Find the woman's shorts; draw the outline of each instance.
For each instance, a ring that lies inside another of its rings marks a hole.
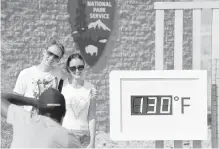
[[[72,133],[73,134],[77,137],[80,142],[82,146],[82,148],[85,148],[89,145],[90,141],[90,134],[88,130],[69,130],[70,135]]]

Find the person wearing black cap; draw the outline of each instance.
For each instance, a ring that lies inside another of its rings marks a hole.
[[[49,88],[39,96],[39,99],[25,97],[20,95],[9,93],[1,93],[1,115],[6,118],[8,123],[13,125],[13,140],[10,148],[77,148],[81,147],[79,140],[72,134],[68,134],[68,130],[61,126],[63,117],[65,116],[66,109],[65,104],[65,99],[63,95],[57,90],[52,88]],[[24,105],[36,107],[38,114],[32,115],[31,111],[27,111],[18,105]]]

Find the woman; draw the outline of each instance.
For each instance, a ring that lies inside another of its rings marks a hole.
[[[66,102],[66,114],[63,121],[63,127],[68,128],[71,133],[76,134],[79,138],[81,142],[82,147],[93,148],[95,147],[96,122],[95,118],[96,112],[96,104],[95,99],[96,101],[97,93],[95,87],[90,83],[84,80],[83,77],[83,73],[85,66],[85,62],[83,58],[80,54],[76,53],[69,56],[66,63],[66,68],[67,72],[71,75],[65,79],[64,80],[63,84],[62,93],[64,95]]]

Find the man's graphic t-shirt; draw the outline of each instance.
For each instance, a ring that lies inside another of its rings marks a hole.
[[[46,74],[40,77],[36,78],[32,78],[33,92],[33,96],[37,98],[38,99],[41,94],[46,90],[51,87],[56,89],[58,84],[58,78],[53,76],[52,75],[48,73],[49,74]]]
[[[49,72],[45,72],[41,71],[36,67],[38,66],[33,66],[29,68],[27,68],[21,71],[18,77],[15,87],[13,91],[26,97],[31,97],[36,98],[38,99],[41,94],[46,90],[51,87],[57,89],[59,80],[60,80],[61,76],[61,69],[59,68],[54,68]],[[24,108],[29,111],[33,108],[29,106],[25,106]]]

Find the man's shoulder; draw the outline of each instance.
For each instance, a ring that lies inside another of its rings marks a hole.
[[[55,127],[53,127],[53,132],[55,133],[53,133],[51,138],[52,140],[52,147],[53,147],[60,148],[58,147],[67,148],[65,147],[70,148],[78,148],[80,147],[80,143],[77,137],[73,134],[69,133],[69,131],[65,128],[60,126],[59,128],[59,126]]]
[[[31,116],[30,112],[27,111],[21,107],[13,104],[10,104],[9,108],[8,109],[7,118],[7,122],[13,125],[20,123],[24,123],[24,124],[28,121],[30,120],[30,114]]]
[[[60,125],[60,126],[53,127],[49,127],[52,128],[54,130],[54,134],[53,134],[55,138],[61,138],[59,139],[64,138],[62,139],[66,138],[64,139],[68,138],[68,130]]]
[[[58,144],[62,145],[63,146],[67,146],[68,142],[68,133],[67,129],[64,128],[60,126],[61,127],[58,126],[53,128],[53,132],[54,132],[52,137],[52,141],[57,143]]]
[[[36,66],[33,66],[25,68],[19,73],[25,74],[31,72],[32,73],[36,70]]]
[[[9,111],[12,111],[17,114],[18,113],[22,115],[24,114],[29,115],[30,115],[30,112],[25,110],[22,106],[19,106],[14,104],[10,104],[9,109]]]
[[[53,134],[54,138],[62,138],[62,137],[66,138],[68,133],[68,130],[65,128],[61,126],[61,124],[55,121],[49,117],[41,115],[35,115],[37,120],[38,118],[39,120],[39,117],[42,123],[47,124],[42,126],[44,126],[49,129],[46,130],[53,132],[50,134]]]

